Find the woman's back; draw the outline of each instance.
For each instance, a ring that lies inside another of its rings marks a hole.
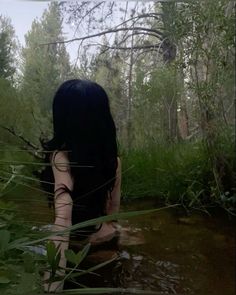
[[[71,165],[68,156],[68,152],[62,151],[53,152],[53,160],[51,161],[55,184],[55,198],[65,190],[70,193],[74,207],[73,224],[89,219],[95,218],[106,214],[106,203],[110,196],[112,191],[107,190],[107,184],[104,180],[102,165],[96,164],[95,162],[91,162],[86,165]],[[72,171],[76,174],[76,178],[73,177]]]
[[[55,95],[53,103],[53,137],[49,142],[45,144],[45,149],[51,153],[51,169],[49,166],[47,175],[49,179],[53,179],[55,184],[54,191],[55,222],[54,226],[54,230],[62,230],[69,227],[73,224],[105,215],[117,212],[119,208],[120,192],[120,162],[118,158],[116,136],[116,128],[110,111],[109,100],[106,93],[102,87],[96,83],[90,81],[74,79],[65,82],[60,86]],[[94,243],[101,242],[104,238],[109,237],[116,232],[112,222],[105,222],[98,228],[87,228],[85,237],[90,234],[89,240]],[[64,252],[69,246],[69,234],[59,237],[54,240],[56,246],[60,245],[61,254],[60,267],[65,267],[66,263]],[[55,291],[55,286],[51,289]]]
[[[53,152],[52,163],[52,167],[55,183],[55,200],[66,191],[67,191],[71,198],[67,201],[72,203],[72,217],[71,215],[72,225],[87,220],[99,217],[103,215],[116,213],[119,211],[120,201],[121,170],[120,158],[117,158],[118,166],[117,164],[116,179],[113,190],[110,192],[103,189],[105,183],[101,183],[103,178],[98,175],[101,173],[100,169],[93,166],[83,167],[73,167],[81,170],[79,174],[81,177],[77,178],[76,183],[72,176],[70,164],[68,156],[68,152],[63,151]],[[97,181],[90,185],[88,190],[83,179],[89,179],[89,175],[93,175],[90,179],[95,179],[97,176]],[[85,231],[81,235],[82,238],[87,235],[89,231],[94,232],[94,227],[91,227]],[[100,199],[96,199],[99,197],[100,195]]]

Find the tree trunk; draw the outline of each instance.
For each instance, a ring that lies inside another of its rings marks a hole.
[[[128,80],[128,91],[127,110],[127,145],[129,150],[131,149],[132,145],[132,125],[131,120],[132,102],[132,82],[133,64],[133,60],[134,54],[133,50],[134,40],[134,36],[132,33],[131,44],[130,61],[129,65]]]

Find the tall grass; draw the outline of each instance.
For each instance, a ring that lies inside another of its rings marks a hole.
[[[140,148],[122,152],[123,171],[127,171],[123,177],[122,184],[123,195],[128,198],[134,198],[150,196],[155,197],[162,202],[169,203],[173,203],[180,202],[186,206],[196,206],[217,205],[225,205],[225,201],[216,192],[216,185],[209,155],[203,143],[199,142],[186,142],[169,145],[152,145],[144,149]],[[232,161],[234,156],[232,146],[226,143],[221,143],[221,151],[226,157],[232,168]],[[223,194],[226,192],[220,192]]]

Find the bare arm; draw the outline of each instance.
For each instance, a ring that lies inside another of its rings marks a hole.
[[[72,210],[73,202],[69,193],[62,189],[66,186],[66,187],[71,190],[73,189],[73,181],[70,172],[69,164],[67,156],[64,152],[58,152],[55,156],[52,162],[52,166],[55,182],[55,189],[54,187],[55,194],[54,198],[55,210],[55,220],[53,228],[53,231],[58,231],[63,230],[71,226],[72,220]],[[68,249],[69,241],[69,233],[66,235],[53,237],[52,239],[54,242],[56,247],[60,244],[61,258],[59,264],[60,267],[65,268],[66,266],[66,259],[64,253],[65,250]],[[60,282],[55,282],[50,285],[46,284],[44,285],[45,291],[58,291],[63,289],[63,284]],[[45,273],[44,279],[49,278],[50,273]]]

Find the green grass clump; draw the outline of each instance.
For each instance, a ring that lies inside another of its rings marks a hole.
[[[184,143],[173,144],[168,146],[160,145],[152,146],[147,149],[139,149],[123,152],[122,156],[123,174],[122,185],[123,195],[126,197],[144,197],[149,196],[158,198],[167,203],[174,203],[179,202],[187,206],[200,206],[208,204],[215,204],[221,202],[219,194],[217,193],[216,185],[209,155],[203,143],[201,142],[182,142]],[[225,147],[229,150],[228,146],[225,143]]]

